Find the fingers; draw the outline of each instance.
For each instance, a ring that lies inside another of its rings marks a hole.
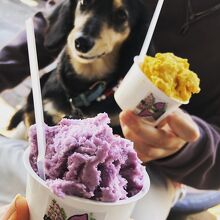
[[[144,141],[131,131],[127,126],[123,126],[123,132],[126,138],[130,140],[134,143],[134,147],[138,157],[141,161],[146,162],[157,159],[162,158],[171,154],[172,153],[174,153],[179,150],[183,143],[177,143],[179,144],[178,148],[176,145],[175,149],[170,150],[166,148],[160,148],[156,147],[144,142]]]
[[[196,141],[199,137],[200,135],[198,127],[196,124],[189,115],[185,113],[181,110],[180,109],[178,110],[167,118],[167,122],[172,130],[178,136],[184,140],[188,142],[192,142]]]
[[[17,216],[16,220],[29,220],[29,210],[27,202],[25,198],[21,196],[18,196],[16,200],[16,206]]]
[[[156,158],[160,158],[164,155],[166,150],[156,148],[156,147],[150,145],[146,145],[146,143],[144,143],[144,141],[131,131],[127,126],[123,126],[123,132],[125,137],[130,140],[134,143],[134,147],[137,153],[138,157],[141,161],[146,162],[150,161]]]
[[[161,121],[159,123],[156,127],[159,128],[163,128],[167,123],[167,117],[165,118]]]
[[[140,147],[134,149],[137,151],[138,157],[139,157],[141,161],[146,162],[147,162],[158,159],[165,157],[171,154],[171,151],[173,154],[173,151],[165,149],[159,148],[158,149],[150,146],[145,146],[141,145]]]
[[[196,141],[199,137],[199,131],[198,127],[191,117],[179,109],[174,113],[165,119],[156,127],[155,127],[150,123],[143,120],[130,111],[125,111],[120,114],[120,121],[122,129],[124,136],[134,142],[135,149],[140,159],[145,162],[169,156],[175,153],[184,146],[188,142]]]
[[[143,144],[147,145],[148,144],[154,147],[155,148],[160,148],[171,149],[175,148],[175,149],[182,144],[183,144],[183,140],[182,140],[173,133],[172,132],[168,132],[163,129],[160,129],[156,128],[150,124],[147,123],[142,120],[137,116],[135,116],[132,112],[128,111],[125,111],[120,114],[120,120],[122,127],[123,132],[125,137],[133,141],[134,141],[131,136],[136,136],[137,139],[137,136],[139,140],[142,140]],[[124,128],[127,127],[126,129]]]
[[[14,200],[10,205],[7,211],[3,217],[3,220],[29,220],[29,211],[27,203],[25,198],[19,195],[17,195]]]
[[[154,127],[144,123],[136,116],[131,112],[129,111],[125,111],[120,114],[120,120],[122,123],[123,126],[125,124],[131,131],[131,132],[135,134],[142,139],[147,140],[154,145],[158,145],[159,144],[157,139],[155,137],[163,139],[165,135],[165,132],[161,130],[158,134],[157,129],[154,128]]]

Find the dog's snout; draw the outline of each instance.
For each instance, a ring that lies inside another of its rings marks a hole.
[[[75,41],[75,48],[80,52],[85,53],[92,49],[92,48],[94,45],[94,41],[90,38],[88,37],[82,36],[78,38]]]

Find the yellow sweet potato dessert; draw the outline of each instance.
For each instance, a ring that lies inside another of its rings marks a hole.
[[[189,65],[188,60],[176,56],[172,53],[157,53],[155,57],[147,56],[145,57],[144,61],[140,66],[142,70],[153,84],[161,90],[168,96],[174,99],[176,99],[182,102],[188,102],[192,95],[192,94],[201,92],[199,87],[200,81],[196,73],[195,73],[189,69]]]

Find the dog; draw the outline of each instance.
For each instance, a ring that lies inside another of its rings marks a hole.
[[[48,49],[55,48],[60,46],[60,42],[65,41],[66,43],[56,69],[49,73],[44,75],[41,79],[42,94],[45,122],[49,125],[55,125],[64,117],[77,118],[88,117],[92,117],[101,112],[106,112],[110,117],[112,126],[116,131],[119,126],[119,119],[118,117],[120,110],[114,99],[113,95],[116,87],[132,65],[134,56],[139,53],[146,33],[149,21],[146,0],[67,0],[61,2],[48,18],[49,25],[45,38],[45,45]],[[23,120],[27,127],[35,123],[33,101],[31,92],[27,99],[26,105],[13,116],[8,127],[9,130],[14,128]]]

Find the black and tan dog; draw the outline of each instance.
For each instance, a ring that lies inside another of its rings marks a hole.
[[[59,42],[66,39],[66,45],[60,58],[59,64],[55,70],[48,74],[44,75],[41,79],[44,112],[46,123],[50,125],[56,124],[65,116],[70,116],[74,118],[93,116],[101,112],[107,112],[111,118],[112,125],[118,126],[118,114],[120,110],[115,101],[113,95],[115,87],[128,71],[133,62],[133,57],[139,53],[147,28],[148,21],[146,1],[144,0],[65,0],[57,7],[49,18],[49,27],[45,41],[45,46],[49,48],[59,47]],[[30,94],[27,100],[26,106],[15,114],[10,123],[9,129],[16,127],[23,118],[27,127],[34,123],[34,112],[32,94]]]

